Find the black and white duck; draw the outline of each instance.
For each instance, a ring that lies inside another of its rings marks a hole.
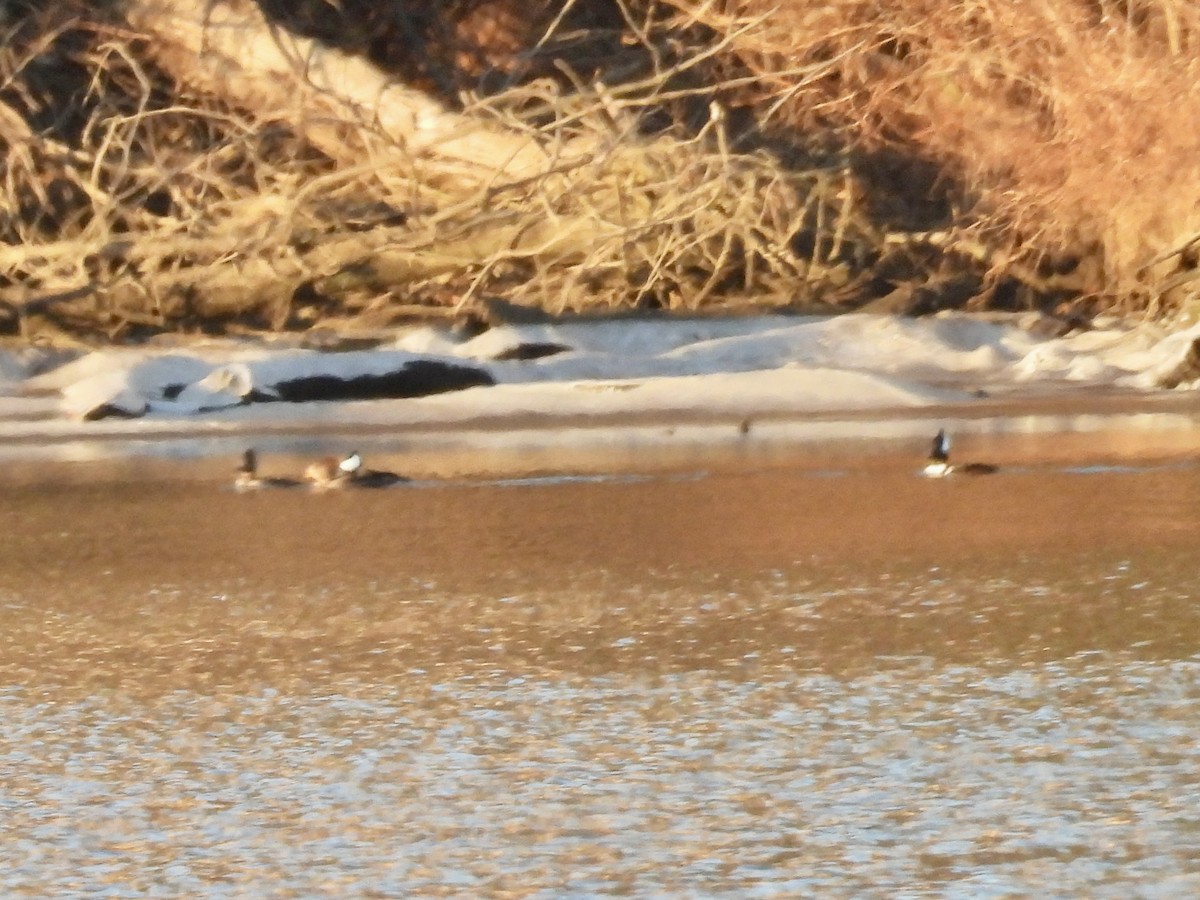
[[[998,467],[992,464],[973,462],[960,465],[955,465],[950,462],[950,453],[951,441],[944,428],[939,430],[933,440],[928,458],[922,473],[925,477],[937,478],[944,477],[954,473],[976,475],[991,474],[997,471]]]

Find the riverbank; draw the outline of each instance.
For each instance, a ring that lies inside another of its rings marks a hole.
[[[832,441],[840,452],[929,436],[941,426],[960,433],[1088,432],[1107,427],[1187,431],[1196,405],[1191,361],[1199,330],[1113,321],[1104,328],[1058,335],[1038,316],[973,316],[954,314],[916,320],[890,316],[702,318],[634,318],[502,326],[471,337],[433,326],[403,330],[378,339],[374,347],[334,353],[258,341],[210,341],[106,349],[72,356],[31,351],[0,356],[0,458],[95,460],[121,456],[182,458],[235,457],[248,446],[292,459],[345,450],[350,442],[417,477],[636,468],[641,458],[686,466],[691,455],[765,449],[786,455],[793,444],[809,453]]]

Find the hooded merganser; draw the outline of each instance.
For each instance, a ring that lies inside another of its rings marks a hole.
[[[342,460],[339,466],[353,486],[370,488],[385,487],[406,480],[401,476],[388,471],[369,469],[364,469],[362,459],[358,452],[354,451]]]
[[[952,465],[949,460],[951,442],[944,429],[940,429],[932,442],[930,453],[922,474],[927,477],[945,477],[955,472],[978,475],[995,473],[998,469],[995,465],[980,463],[970,463],[959,466]]]
[[[354,465],[351,461],[356,454],[352,455],[341,460],[335,457],[327,457],[310,464],[304,471],[304,480],[317,489],[343,488],[348,482]]]
[[[256,450],[249,448],[244,451],[241,465],[237,468],[234,489],[240,492],[270,488],[293,487],[299,483],[292,479],[272,477],[263,477],[258,474],[258,462]]]
[[[355,451],[340,460],[335,457],[329,457],[312,464],[305,471],[305,478],[314,488],[321,489],[340,488],[349,486],[371,488],[389,486],[405,479],[391,472],[364,469],[362,459],[359,452]]]
[[[928,477],[943,477],[950,474],[954,469],[949,462],[950,440],[943,428],[939,430],[933,440],[929,456],[923,474]]]

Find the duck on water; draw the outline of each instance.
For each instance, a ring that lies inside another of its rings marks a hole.
[[[266,488],[286,488],[295,487],[301,484],[298,480],[287,478],[261,476],[258,471],[258,457],[255,449],[250,448],[244,451],[241,465],[237,468],[234,485],[234,489],[240,492],[258,490]]]
[[[944,477],[954,473],[977,475],[991,474],[997,471],[997,466],[989,464],[973,462],[961,465],[953,465],[950,461],[950,449],[951,441],[944,429],[939,429],[932,442],[930,453],[922,473],[926,477],[937,478]]]
[[[364,468],[361,455],[355,451],[342,458],[328,457],[313,463],[306,468],[304,478],[313,488],[319,490],[338,489],[348,487],[371,488],[385,487],[404,481],[403,477],[391,472]]]
[[[240,493],[271,488],[290,488],[306,486],[319,491],[349,487],[368,488],[385,487],[405,481],[403,477],[394,473],[380,470],[364,469],[360,453],[354,452],[342,458],[330,457],[314,462],[307,467],[300,479],[281,477],[268,477],[260,475],[258,455],[254,447],[244,451],[241,463],[235,471],[234,489]]]

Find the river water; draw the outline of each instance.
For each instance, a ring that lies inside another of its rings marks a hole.
[[[17,481],[4,488],[0,556],[0,891],[4,896],[777,897],[1195,896],[1200,890],[1200,590],[1200,467],[1185,459],[1132,465],[1033,464],[977,479],[925,481],[896,459],[849,467],[779,464],[564,478],[424,481],[376,492],[235,494],[210,479],[67,478]]]

